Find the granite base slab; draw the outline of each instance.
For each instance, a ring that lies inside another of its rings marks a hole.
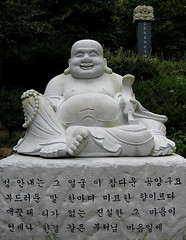
[[[58,159],[45,159],[38,157],[29,157],[15,154],[0,161],[0,239],[5,240],[38,240],[42,239],[77,240],[109,240],[113,239],[122,240],[140,240],[144,239],[149,240],[181,240],[186,238],[186,214],[185,210],[186,204],[186,159],[176,154],[170,156],[158,157],[80,158]]]

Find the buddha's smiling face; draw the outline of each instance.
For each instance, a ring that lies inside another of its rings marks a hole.
[[[106,63],[105,64],[105,60],[103,57],[103,50],[101,46],[98,42],[91,40],[82,40],[77,42],[72,46],[71,53],[71,58],[69,61],[70,72],[71,74],[74,78],[85,79],[96,78],[101,76],[104,72]]]

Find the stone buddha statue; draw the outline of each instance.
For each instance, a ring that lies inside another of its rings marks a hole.
[[[29,90],[23,93],[22,97],[25,120],[23,127],[27,128],[24,138],[19,140],[18,144],[13,148],[17,153],[29,155],[38,155],[45,158],[72,157],[76,156],[81,157],[125,156],[153,156],[168,155],[173,153],[175,148],[175,144],[165,136],[165,127],[164,123],[168,120],[165,116],[152,113],[147,110],[136,100],[132,88],[135,76],[128,74],[123,77],[113,72],[107,66],[107,62],[103,55],[103,48],[99,43],[93,40],[80,40],[73,45],[71,49],[71,57],[69,61],[69,66],[62,74],[55,77],[49,82],[43,95],[33,90]]]

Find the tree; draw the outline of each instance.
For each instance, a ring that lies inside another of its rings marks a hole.
[[[107,1],[98,1],[92,0],[87,2],[83,0],[75,1],[70,0],[66,1],[52,0],[35,0],[31,1],[23,0],[1,0],[0,5],[1,12],[0,25],[2,31],[0,37],[2,58],[1,85],[14,86],[18,87],[25,85],[28,87],[31,85],[39,90],[44,88],[51,77],[61,73],[65,69],[69,55],[70,45],[77,40],[84,38],[93,38],[98,41],[107,46],[114,46],[117,41],[117,36],[113,30],[116,20],[113,21],[116,6],[115,0]],[[16,78],[16,82],[12,80]]]
[[[105,48],[109,48],[112,52],[116,51],[122,46],[124,50],[135,50],[136,46],[136,25],[132,22],[133,10],[137,5],[144,4],[153,6],[155,13],[155,20],[152,24],[152,42],[153,54],[161,55],[163,52],[164,58],[169,58],[173,57],[180,58],[183,56],[186,45],[185,40],[185,8],[182,0],[168,0],[164,1],[154,0],[87,0],[34,0],[30,1],[26,0],[0,0],[0,52],[1,56],[0,69],[0,86],[4,85],[17,87],[22,86],[35,88],[42,91],[51,77],[61,73],[67,66],[67,61],[69,57],[70,47],[76,40],[87,38],[91,38],[100,42]]]

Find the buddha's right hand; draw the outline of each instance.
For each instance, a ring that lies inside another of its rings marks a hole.
[[[28,90],[23,93],[21,97],[22,101],[23,100],[29,97],[30,96],[34,96],[34,97],[38,95],[39,95],[39,93],[33,89],[29,90]]]
[[[24,115],[25,119],[25,123],[23,125],[24,128],[28,128],[32,123],[35,118],[36,117],[39,110],[39,97],[37,96],[41,95],[36,91],[32,89],[30,90],[28,90],[22,94],[21,99],[22,99]]]

